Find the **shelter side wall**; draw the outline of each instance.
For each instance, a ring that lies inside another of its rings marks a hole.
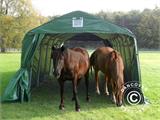
[[[42,81],[50,79],[51,76],[52,78],[52,71],[51,67],[52,69],[51,65],[52,67],[51,54],[51,46],[49,45],[41,44],[35,53],[33,60],[32,71],[32,86],[39,86],[39,85]]]

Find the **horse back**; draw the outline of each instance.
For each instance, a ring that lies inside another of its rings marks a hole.
[[[86,49],[80,47],[76,47],[74,48],[70,48],[73,50],[77,52],[79,52],[85,56],[87,60],[88,59],[89,61],[89,55]]]
[[[87,50],[86,50],[82,48],[72,48],[68,50],[68,57],[66,61],[67,62],[66,65],[68,66],[66,66],[68,70],[74,72],[73,74],[77,74],[81,76],[85,75],[87,72],[89,68],[89,56]]]
[[[90,60],[91,67],[92,65],[94,69],[99,71],[99,70],[104,73],[108,72],[108,65],[110,60],[110,56],[109,56],[112,51],[114,51],[112,48],[108,47],[101,47],[97,49],[92,53]]]

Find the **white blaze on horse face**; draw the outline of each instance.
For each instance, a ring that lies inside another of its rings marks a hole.
[[[63,55],[59,55],[56,61],[57,61],[56,68],[56,72],[57,76],[55,77],[59,78],[61,74],[62,70],[64,67],[64,56]]]
[[[62,66],[61,65],[61,61],[62,57],[61,56],[61,52],[59,48],[58,49],[54,49],[54,51],[52,53],[54,57],[53,58],[53,69],[54,71],[53,72],[54,76],[58,79],[60,77],[61,73]],[[62,63],[63,63],[63,62],[62,61]]]

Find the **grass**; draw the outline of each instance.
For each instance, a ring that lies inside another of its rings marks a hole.
[[[8,53],[4,54],[0,54],[0,81],[1,85],[0,87],[1,87],[0,91],[0,95],[1,95],[4,89],[8,83],[8,82],[13,76],[18,69],[19,69],[20,65],[20,56],[22,56],[18,53],[14,54],[13,53],[7,54]]]
[[[60,100],[59,93],[59,87],[57,81],[49,81],[40,86],[39,88],[33,89],[31,102],[27,103],[5,103],[1,104],[1,119],[14,120],[12,119],[19,120],[42,120],[40,119],[47,120],[64,120],[68,119],[69,120],[73,119],[80,120],[98,120],[96,119],[103,120],[144,120],[159,120],[160,118],[159,114],[160,112],[160,72],[160,52],[140,52],[141,74],[142,74],[143,90],[145,96],[150,100],[151,104],[146,105],[128,106],[118,108],[110,102],[108,98],[103,95],[99,96],[95,94],[94,83],[95,82],[91,81],[91,87],[90,92],[91,98],[91,102],[87,103],[85,100],[85,90],[83,93],[84,86],[82,81],[79,87],[78,94],[80,101],[81,108],[81,112],[78,113],[74,111],[74,104],[71,100],[72,96],[71,83],[66,81],[65,88],[65,110],[61,112],[58,108]],[[0,74],[1,86],[1,95],[4,90],[10,79],[15,73],[18,70],[20,62],[20,54],[0,54],[0,70],[1,76]]]

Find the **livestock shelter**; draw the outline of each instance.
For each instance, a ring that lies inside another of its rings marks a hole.
[[[114,24],[108,21],[102,19],[93,15],[80,11],[75,11],[70,13],[69,13],[54,19],[40,26],[33,29],[26,34],[23,40],[22,44],[21,65],[20,69],[16,72],[15,76],[11,79],[2,97],[2,101],[29,101],[31,93],[31,88],[38,86],[44,80],[42,79],[47,79],[50,75],[51,70],[50,65],[51,67],[51,48],[54,44],[54,46],[59,46],[70,40],[76,36],[88,36],[88,38],[92,38],[101,39],[104,43],[111,43],[114,49],[115,49],[121,53],[124,63],[125,68],[124,71],[125,86],[124,97],[125,102],[130,104],[134,104],[143,103],[144,99],[141,87],[141,80],[139,60],[136,40],[135,36],[132,32],[125,28]],[[83,39],[84,44],[85,43],[85,39]]]

